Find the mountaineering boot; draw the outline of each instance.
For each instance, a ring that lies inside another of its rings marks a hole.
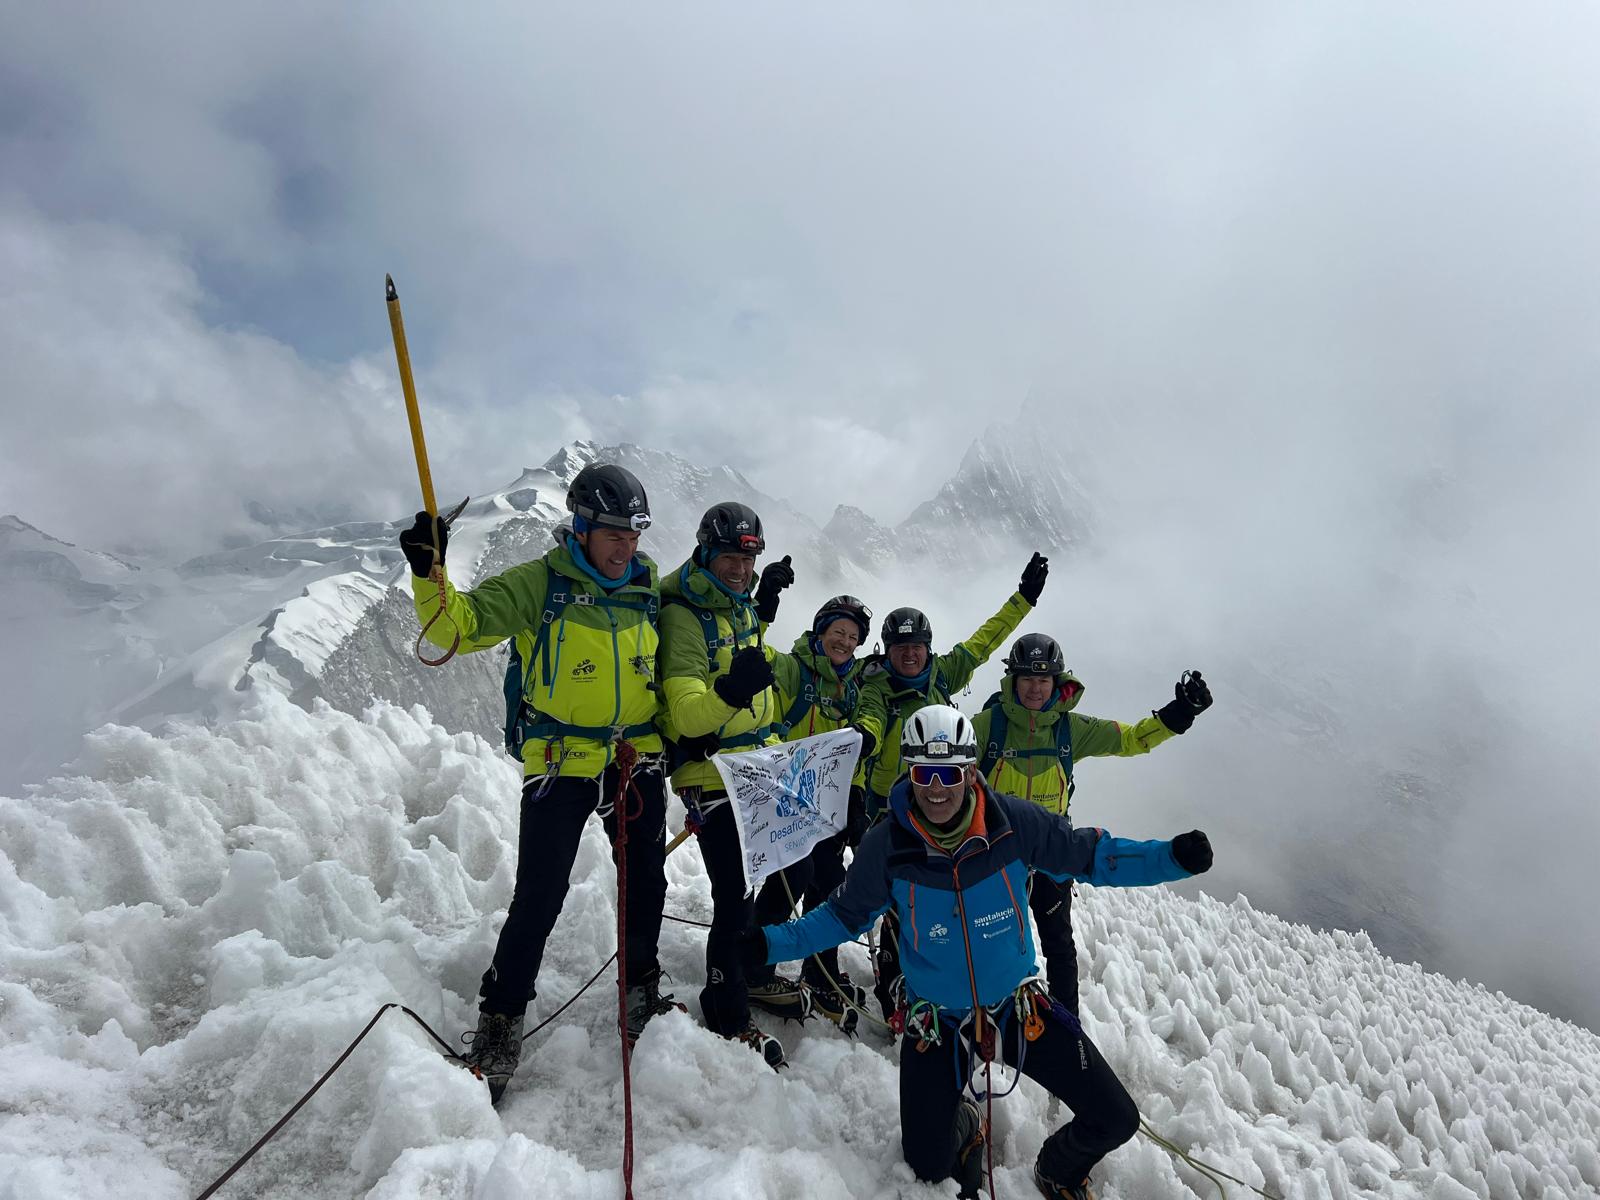
[[[963,1097],[956,1114],[955,1125],[959,1149],[957,1161],[952,1176],[958,1185],[958,1198],[978,1198],[985,1173],[985,1150],[989,1130],[981,1109],[972,1098]]]
[[[462,1057],[463,1065],[488,1084],[492,1104],[498,1104],[520,1061],[524,1016],[480,1011],[477,1030],[462,1035],[462,1040],[470,1047]]]
[[[848,1035],[854,1035],[867,999],[866,989],[853,983],[842,971],[833,976],[839,987],[825,981],[816,982],[808,981],[811,994],[812,1009],[837,1025]]]
[[[811,989],[802,983],[776,974],[770,982],[763,984],[751,984],[748,988],[748,996],[750,1004],[778,1016],[804,1022],[812,1013]]]
[[[1036,1162],[1033,1174],[1034,1181],[1041,1194],[1052,1200],[1095,1200],[1089,1185],[1087,1176],[1076,1184],[1065,1184],[1049,1177],[1043,1170],[1040,1164]]]
[[[660,989],[661,972],[657,970],[640,983],[627,988],[626,998],[627,1014],[627,1034],[630,1045],[637,1042],[647,1024],[653,1017],[673,1010],[686,1011],[686,1007],[675,1000],[671,993],[661,994]]]
[[[731,1040],[741,1042],[758,1052],[769,1066],[776,1070],[788,1065],[781,1044],[777,1039],[763,1033],[752,1021],[739,1033],[726,1036]]]

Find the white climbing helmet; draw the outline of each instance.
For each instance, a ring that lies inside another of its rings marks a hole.
[[[975,731],[972,722],[955,707],[947,705],[930,705],[916,711],[903,723],[901,743],[902,757],[905,763],[928,763],[972,764],[977,762],[977,748]]]

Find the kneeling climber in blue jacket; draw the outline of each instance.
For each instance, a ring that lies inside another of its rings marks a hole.
[[[902,1147],[917,1178],[932,1182],[955,1177],[962,1196],[977,1196],[983,1173],[988,1121],[965,1089],[979,1090],[982,1065],[999,1056],[1070,1106],[1075,1118],[1044,1141],[1033,1172],[1040,1191],[1053,1200],[1092,1200],[1087,1173],[1105,1154],[1135,1136],[1140,1118],[1133,1100],[1070,1011],[1052,1001],[1037,976],[1036,955],[1027,917],[1027,880],[1030,869],[1059,882],[1075,879],[1098,885],[1137,886],[1183,879],[1210,869],[1213,855],[1206,834],[1195,830],[1168,841],[1130,841],[1071,824],[1032,803],[987,789],[977,769],[978,746],[971,720],[951,706],[933,704],[917,711],[903,725],[901,750],[909,774],[894,786],[887,802],[892,817],[868,831],[840,888],[824,904],[796,920],[747,932],[741,950],[748,965],[799,960],[859,936],[892,907],[898,916],[904,994],[898,1009]]]

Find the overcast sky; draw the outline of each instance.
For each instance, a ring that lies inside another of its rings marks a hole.
[[[246,528],[237,495],[286,511],[410,509],[413,490],[379,285],[386,270],[400,282],[443,491],[495,483],[575,431],[634,437],[736,465],[824,520],[837,499],[898,519],[948,473],[974,426],[1015,412],[1031,387],[1125,408],[1157,453],[1211,427],[1208,455],[1294,454],[1324,434],[1360,430],[1347,470],[1414,454],[1437,412],[1524,412],[1532,440],[1559,435],[1593,393],[1600,256],[1600,93],[1590,59],[1600,21],[1591,5],[1517,6],[1433,5],[982,6],[476,6],[461,15],[422,5],[162,5],[155,10],[7,4],[0,70],[0,353],[8,368],[0,508],[93,543],[184,547]],[[1097,430],[1068,416],[1062,427],[1091,445]]]
[[[380,290],[386,270],[400,283],[441,499],[503,483],[575,435],[634,440],[736,468],[821,521],[842,501],[894,522],[935,491],[984,424],[1027,416],[1016,435],[1052,438],[1103,509],[1101,567],[1053,583],[1051,619],[1109,635],[1075,640],[1109,702],[1162,700],[1106,678],[1139,651],[1140,682],[1247,649],[1328,679],[1346,710],[1362,688],[1411,705],[1414,723],[1362,725],[1401,762],[1420,739],[1475,735],[1488,701],[1504,707],[1515,745],[1461,799],[1478,837],[1457,858],[1490,872],[1502,820],[1558,830],[1550,907],[1597,900],[1575,846],[1594,831],[1600,476],[1600,10],[1587,3],[629,6],[30,5],[0,2],[0,510],[87,545],[178,556],[268,534],[264,510],[293,526],[413,512],[417,494]],[[1524,909],[1472,915],[1511,946]]]

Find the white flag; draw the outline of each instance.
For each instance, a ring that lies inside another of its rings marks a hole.
[[[752,890],[768,876],[805,857],[816,843],[844,830],[848,817],[849,790],[861,747],[861,735],[853,729],[849,728],[741,753],[716,755],[712,758],[730,797],[743,849],[747,887]]]

